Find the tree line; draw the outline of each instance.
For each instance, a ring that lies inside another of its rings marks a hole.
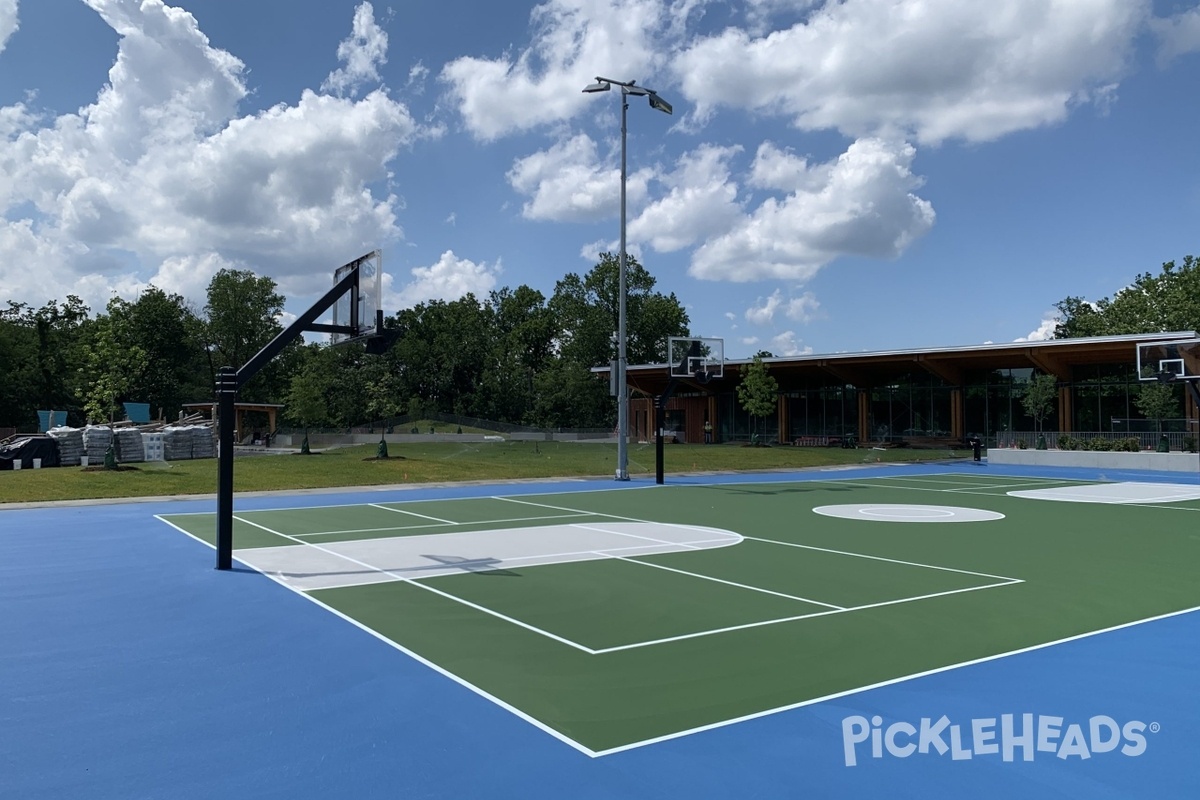
[[[606,383],[589,371],[614,357],[618,312],[619,265],[615,255],[603,252],[598,263],[585,275],[567,274],[557,282],[551,298],[526,285],[497,289],[481,299],[470,293],[455,301],[430,300],[385,317],[385,327],[397,331],[396,344],[381,355],[365,353],[363,346],[294,342],[238,393],[240,401],[283,404],[283,423],[306,427],[350,427],[403,414],[453,414],[542,427],[608,427],[615,423],[616,411]],[[205,305],[199,310],[180,297],[150,285],[134,300],[114,298],[96,315],[75,295],[37,308],[10,300],[0,318],[0,427],[36,428],[38,410],[66,411],[71,425],[123,418],[122,402],[149,403],[153,415],[173,420],[185,402],[211,402],[216,371],[223,366],[240,367],[284,328],[279,320],[286,303],[273,280],[248,271],[224,269],[208,285]],[[633,257],[627,259],[627,352],[630,363],[664,362],[667,336],[688,335],[688,315],[675,295],[655,291],[656,279]]]

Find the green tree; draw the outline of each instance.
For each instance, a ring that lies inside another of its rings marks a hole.
[[[311,352],[299,371],[292,376],[284,403],[286,417],[299,423],[305,429],[301,452],[306,454],[310,453],[309,436],[311,428],[330,424],[329,398],[336,390],[336,374],[330,367],[333,360],[328,353],[329,348],[312,345],[316,352]]]
[[[534,378],[535,399],[532,414],[533,424],[548,428],[608,428],[615,425],[615,417],[612,400],[608,395],[608,387],[585,367],[569,362],[560,360],[538,373]]]
[[[557,283],[549,305],[557,318],[561,354],[564,359],[586,367],[606,365],[617,354],[613,340],[619,324],[619,258],[611,253],[601,253],[599,263],[584,277],[571,273]],[[653,291],[657,281],[634,257],[628,257],[626,268],[626,347],[628,364],[663,363],[667,358],[666,348],[668,336],[688,336],[688,315],[674,294],[666,295]]]
[[[85,377],[84,408],[88,420],[100,424],[113,422],[120,410],[120,401],[129,399],[129,391],[137,374],[142,370],[148,355],[136,344],[131,343],[127,320],[119,316],[109,315],[96,320],[90,341],[85,348],[85,364],[83,371]]]
[[[616,406],[604,382],[586,372],[592,367],[607,365],[617,354],[615,338],[619,325],[619,258],[612,253],[601,253],[599,263],[584,276],[571,273],[558,281],[548,306],[554,317],[560,365],[538,376],[534,383],[538,396],[535,402],[537,424],[571,426],[562,417],[572,407],[580,410],[575,426],[606,427],[616,423]],[[626,267],[626,351],[628,364],[665,363],[668,336],[688,336],[688,315],[674,294],[667,295],[654,291],[656,281],[636,258],[628,257]],[[596,419],[595,412],[604,408],[603,419]]]
[[[27,429],[36,427],[36,410],[65,410],[75,417],[81,410],[79,372],[84,360],[83,346],[90,323],[88,307],[76,296],[71,296],[63,303],[51,302],[38,309],[11,300],[0,315],[0,425]]]
[[[492,346],[491,312],[470,293],[453,302],[434,300],[401,311],[388,323],[398,331],[399,338],[386,357],[397,380],[396,387],[405,405],[412,398],[419,398],[427,409],[445,413],[475,415],[481,408],[483,397],[481,387],[486,361]]]
[[[1058,311],[1055,338],[1194,330],[1200,330],[1200,260],[1188,254],[1178,266],[1174,261],[1164,262],[1158,275],[1148,272],[1138,275],[1132,283],[1116,292],[1113,296],[1091,303],[1078,297],[1068,297],[1056,304]]]
[[[152,411],[171,419],[183,403],[211,396],[213,386],[205,373],[205,350],[203,345],[201,323],[181,296],[167,293],[152,285],[140,293],[134,303],[115,297],[107,306],[107,316],[112,323],[107,330],[119,337],[117,345],[128,348],[135,348],[143,355],[128,378],[125,390],[129,400],[150,404]]]
[[[761,357],[756,355],[750,365],[742,368],[742,378],[737,387],[737,395],[742,406],[752,417],[761,421],[775,412],[778,402],[778,384],[775,378],[769,374],[769,369]]]
[[[222,269],[212,278],[207,290],[207,302],[204,309],[205,321],[203,328],[208,348],[210,386],[219,368],[227,366],[238,369],[284,329],[279,320],[283,312],[285,300],[277,291],[274,280],[243,270]],[[285,394],[302,345],[296,341],[239,390],[240,399],[250,401],[270,402]]]
[[[531,421],[534,402],[534,378],[551,364],[555,357],[556,326],[554,316],[541,292],[523,285],[514,290],[507,288],[492,292],[488,300],[489,347],[482,370],[477,415],[487,418],[516,423]]]
[[[1170,383],[1148,382],[1140,386],[1137,395],[1134,399],[1134,405],[1144,417],[1156,421],[1157,433],[1162,434],[1162,423],[1164,419],[1181,416],[1177,397],[1174,386]]]
[[[1024,411],[1035,420],[1036,430],[1040,433],[1043,429],[1043,423],[1045,419],[1054,409],[1058,394],[1057,383],[1055,376],[1048,374],[1035,374],[1027,384],[1025,393],[1021,400]]]

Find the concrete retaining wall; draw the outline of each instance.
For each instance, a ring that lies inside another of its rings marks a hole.
[[[1168,453],[1146,452],[1137,453],[1096,451],[1073,451],[999,448],[987,450],[987,463],[1021,465],[1163,471],[1168,472],[1200,472],[1200,455],[1193,453],[1172,452]]]

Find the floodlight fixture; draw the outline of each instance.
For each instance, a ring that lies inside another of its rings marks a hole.
[[[618,353],[615,366],[615,385],[618,391],[618,416],[616,481],[629,481],[627,444],[629,413],[629,397],[626,383],[627,347],[626,299],[627,294],[626,205],[627,175],[627,95],[648,96],[650,107],[668,114],[672,114],[672,107],[653,90],[638,86],[634,80],[619,81],[597,76],[594,83],[584,88],[582,92],[589,93],[607,91],[614,85],[621,87],[621,146],[620,203],[619,300],[617,342]]]
[[[649,92],[648,95],[649,105],[653,108],[669,115],[671,115],[673,111],[673,106],[664,100],[655,92]]]

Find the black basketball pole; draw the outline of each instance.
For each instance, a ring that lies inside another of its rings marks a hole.
[[[664,484],[664,446],[663,427],[665,423],[665,410],[671,396],[675,390],[677,382],[676,377],[671,377],[663,393],[654,398],[655,415],[656,455],[656,484]]]
[[[218,453],[218,502],[217,557],[216,570],[228,570],[232,569],[233,514],[233,459],[235,408],[238,387],[236,371],[231,367],[225,366],[218,371],[215,388],[218,402],[219,428]]]
[[[352,292],[351,310],[356,307],[359,282],[359,270],[355,269],[349,272],[309,309],[266,345],[241,368],[224,367],[218,372],[215,387],[219,418],[219,429],[216,570],[232,570],[233,535],[234,433],[237,394],[240,387],[252,378],[290,343],[307,331],[342,333],[355,336],[358,332],[357,326],[335,326],[318,324],[314,321],[347,292]],[[357,321],[357,312],[352,310],[352,320]],[[359,261],[366,260],[369,256],[362,257]]]

